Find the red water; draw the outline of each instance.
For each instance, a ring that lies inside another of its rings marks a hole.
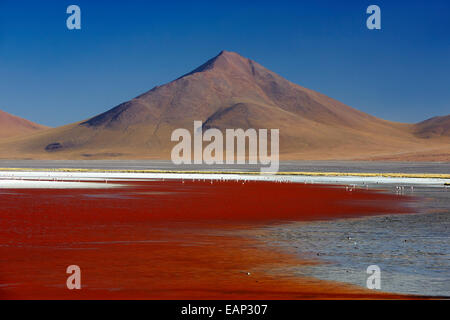
[[[266,182],[235,182],[149,181],[129,183],[127,187],[109,189],[63,190],[52,189],[0,190],[0,299],[284,299],[307,298],[357,298],[380,297],[366,290],[346,285],[297,277],[286,272],[272,271],[303,263],[309,263],[244,235],[236,230],[250,230],[270,224],[299,221],[409,212],[402,197],[369,190],[346,191],[344,187]],[[82,290],[68,290],[66,286],[66,267],[77,264],[81,269]]]

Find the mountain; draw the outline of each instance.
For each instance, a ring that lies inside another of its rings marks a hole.
[[[40,130],[47,129],[47,127],[40,125],[19,117],[10,114],[0,110],[0,139],[8,138],[17,136],[26,135]]]
[[[441,137],[450,137],[450,115],[442,116],[434,117],[430,119],[426,120],[415,125],[415,134],[420,137],[424,138]]]
[[[450,145],[448,136],[442,135],[425,139],[421,133],[428,126],[392,122],[380,119],[352,108],[324,95],[292,83],[255,62],[232,52],[224,51],[191,72],[165,85],[158,86],[139,96],[90,119],[65,126],[37,133],[30,137],[13,139],[0,145],[0,157],[54,158],[58,159],[99,158],[149,158],[170,159],[170,152],[175,143],[170,141],[171,132],[177,128],[193,129],[193,120],[202,120],[205,128],[217,128],[223,130],[227,128],[280,129],[280,151],[282,159],[370,159],[381,157],[397,159],[403,155],[424,154],[431,161],[436,150],[450,158],[444,149]]]

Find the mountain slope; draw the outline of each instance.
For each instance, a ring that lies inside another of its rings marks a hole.
[[[415,125],[415,134],[420,137],[424,138],[441,137],[450,137],[450,115],[442,116],[434,117],[430,119],[426,120]]]
[[[40,130],[47,129],[47,127],[40,125],[19,117],[10,114],[0,110],[0,139],[2,139],[29,134]]]
[[[80,158],[170,158],[170,152],[175,143],[170,141],[171,132],[178,127],[192,130],[194,120],[203,120],[205,128],[253,128],[280,129],[280,152],[283,159],[369,159],[375,157],[397,155],[437,149],[450,140],[445,137],[426,139],[417,134],[417,125],[390,122],[366,114],[319,93],[294,84],[265,68],[259,64],[236,53],[224,51],[193,71],[167,84],[155,88],[133,99],[88,120],[38,133],[28,138],[13,139],[9,144],[0,145],[0,156],[5,157],[1,152],[7,146],[10,151],[8,155],[16,157],[75,159]]]

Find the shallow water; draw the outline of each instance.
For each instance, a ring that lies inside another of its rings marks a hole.
[[[313,276],[321,279],[345,282],[365,287],[368,276],[366,272],[368,265],[378,265],[381,270],[381,291],[419,295],[442,296],[450,296],[450,190],[443,188],[416,188],[414,194],[418,199],[411,204],[421,213],[409,215],[392,215],[352,219],[341,219],[329,221],[309,222],[299,222],[283,226],[269,227],[263,237],[269,237],[277,245],[291,248],[299,257],[325,262],[312,266],[301,266],[294,268],[297,274],[305,276]]]

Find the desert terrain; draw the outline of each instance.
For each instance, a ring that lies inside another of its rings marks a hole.
[[[15,120],[10,118],[0,129],[0,158],[7,159],[170,159],[170,151],[176,143],[170,140],[171,132],[178,128],[192,129],[194,120],[202,120],[204,129],[217,128],[223,131],[227,128],[280,129],[280,160],[337,160],[450,161],[450,116],[440,116],[415,124],[400,123],[384,120],[357,110],[322,94],[290,82],[259,64],[234,52],[222,51],[221,53],[193,71],[169,83],[154,88],[97,116],[60,127],[31,132],[23,126],[14,126]],[[9,135],[15,131],[22,131],[25,135]]]

